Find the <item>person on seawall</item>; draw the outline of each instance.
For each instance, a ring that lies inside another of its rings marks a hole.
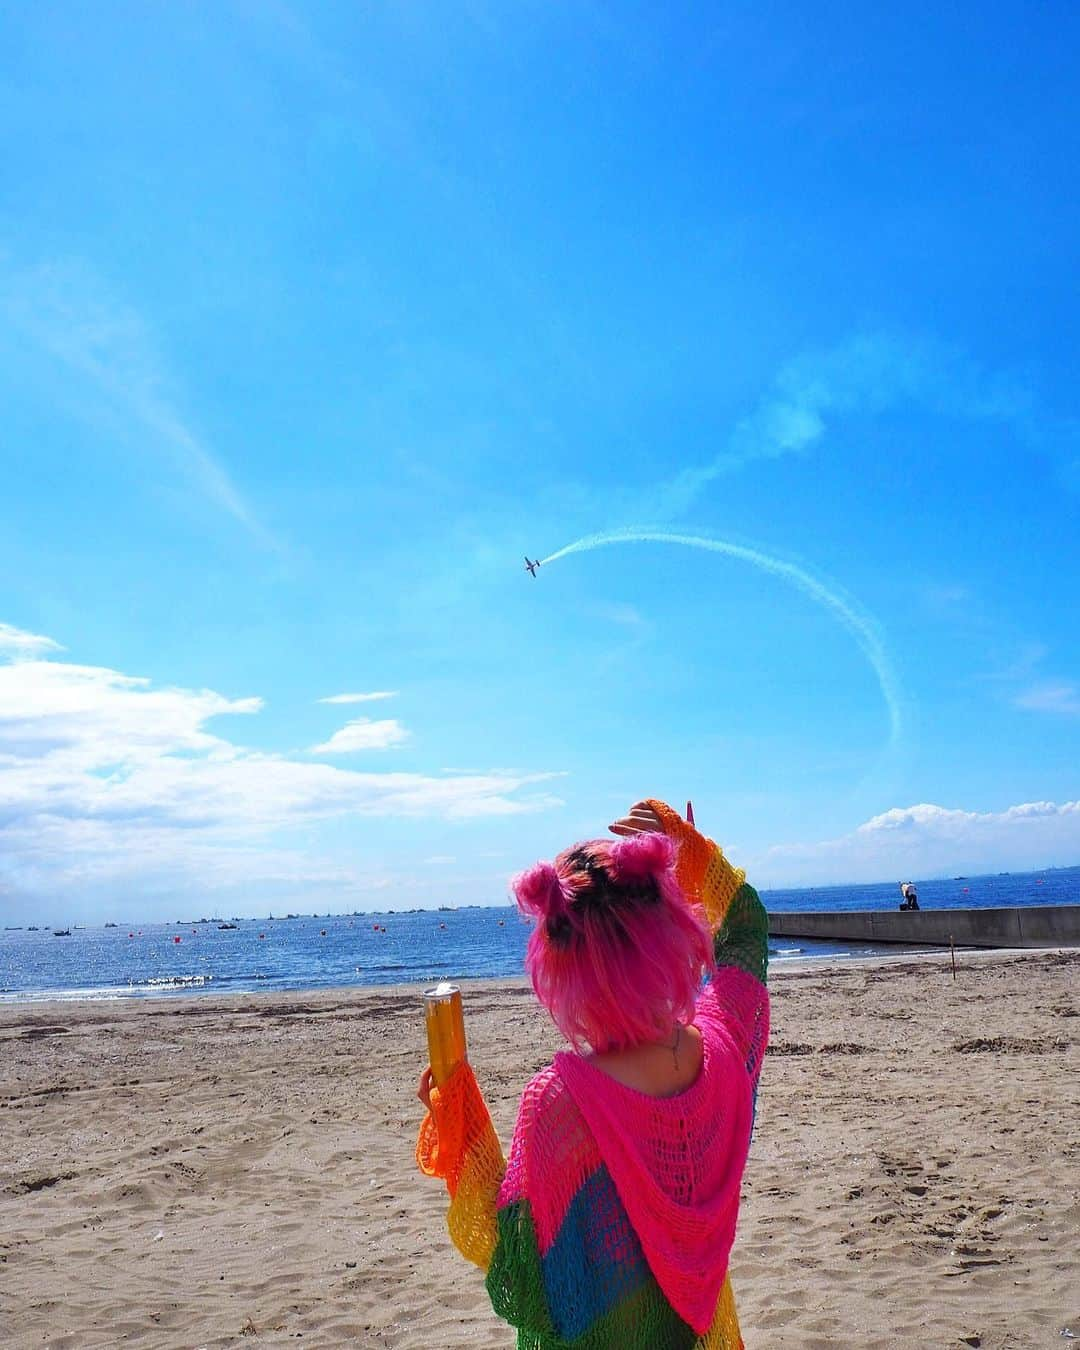
[[[609,828],[618,839],[581,842],[514,878],[518,907],[535,922],[525,959],[535,992],[571,1046],[531,1079],[523,1091],[508,1159],[504,1157],[473,1071],[465,1060],[439,1088],[426,1068],[417,1094],[427,1109],[416,1147],[421,1172],[445,1180],[450,1196],[448,1223],[454,1245],[484,1272],[495,1312],[517,1328],[518,1350],[733,1350],[742,1343],[728,1269],[769,1024],[766,912],[756,892],[716,845],[665,804],[649,799]]]
[[[914,884],[909,882],[899,884],[902,897],[902,902],[899,907],[900,911],[917,910],[920,908],[917,897],[916,888]]]

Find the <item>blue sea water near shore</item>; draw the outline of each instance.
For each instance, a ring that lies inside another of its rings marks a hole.
[[[0,1003],[58,999],[82,1000],[263,990],[292,990],[430,982],[447,979],[521,975],[528,929],[512,908],[466,908],[395,913],[239,919],[235,927],[219,928],[222,919],[166,924],[126,923],[116,927],[73,928],[68,936],[54,936],[54,926],[0,931]],[[917,887],[923,908],[960,908],[1080,902],[1080,866],[1039,872],[920,882]],[[897,885],[887,884],[763,891],[766,906],[773,911],[895,909],[899,901]],[[873,955],[891,948],[781,938],[770,944],[773,961],[792,961],[820,955]]]

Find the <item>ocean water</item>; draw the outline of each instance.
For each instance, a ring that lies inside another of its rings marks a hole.
[[[219,929],[217,920],[180,924],[125,924],[118,927],[75,928],[68,937],[54,936],[52,927],[0,931],[0,1003],[45,999],[102,999],[257,990],[292,990],[430,982],[446,979],[521,975],[528,929],[512,908],[468,908],[445,911],[238,920],[236,929]],[[923,908],[955,908],[1080,902],[1080,867],[917,883]],[[892,909],[899,904],[898,887],[888,884],[763,891],[766,906],[774,911]],[[893,949],[858,944],[779,939],[770,944],[774,962],[837,954],[860,955]]]

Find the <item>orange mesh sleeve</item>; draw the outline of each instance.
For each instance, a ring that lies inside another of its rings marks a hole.
[[[701,905],[714,932],[722,925],[732,901],[745,880],[745,872],[732,866],[719,846],[701,834],[676,811],[661,800],[650,799],[647,803],[659,817],[665,832],[678,846],[676,873],[680,885],[690,900]]]
[[[507,1165],[487,1107],[470,1065],[465,1061],[441,1088],[432,1088],[431,1109],[421,1123],[416,1150],[416,1161],[422,1173],[445,1180],[450,1197],[448,1225],[452,1242],[464,1256],[486,1272],[497,1242],[496,1200]]]

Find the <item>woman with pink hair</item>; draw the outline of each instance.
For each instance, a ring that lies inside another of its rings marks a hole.
[[[524,1087],[508,1161],[504,1159],[479,1087],[466,1061],[437,1089],[426,1069],[418,1094],[428,1109],[416,1147],[421,1171],[445,1179],[450,1195],[449,1227],[454,1244],[483,1270],[495,1311],[517,1328],[519,1350],[718,1350],[742,1346],[728,1272],[761,1063],[768,1035],[767,916],[756,893],[718,848],[666,804],[649,799],[609,828],[619,838],[579,843],[514,880],[518,908],[535,923],[525,962],[538,998],[571,1045]]]

